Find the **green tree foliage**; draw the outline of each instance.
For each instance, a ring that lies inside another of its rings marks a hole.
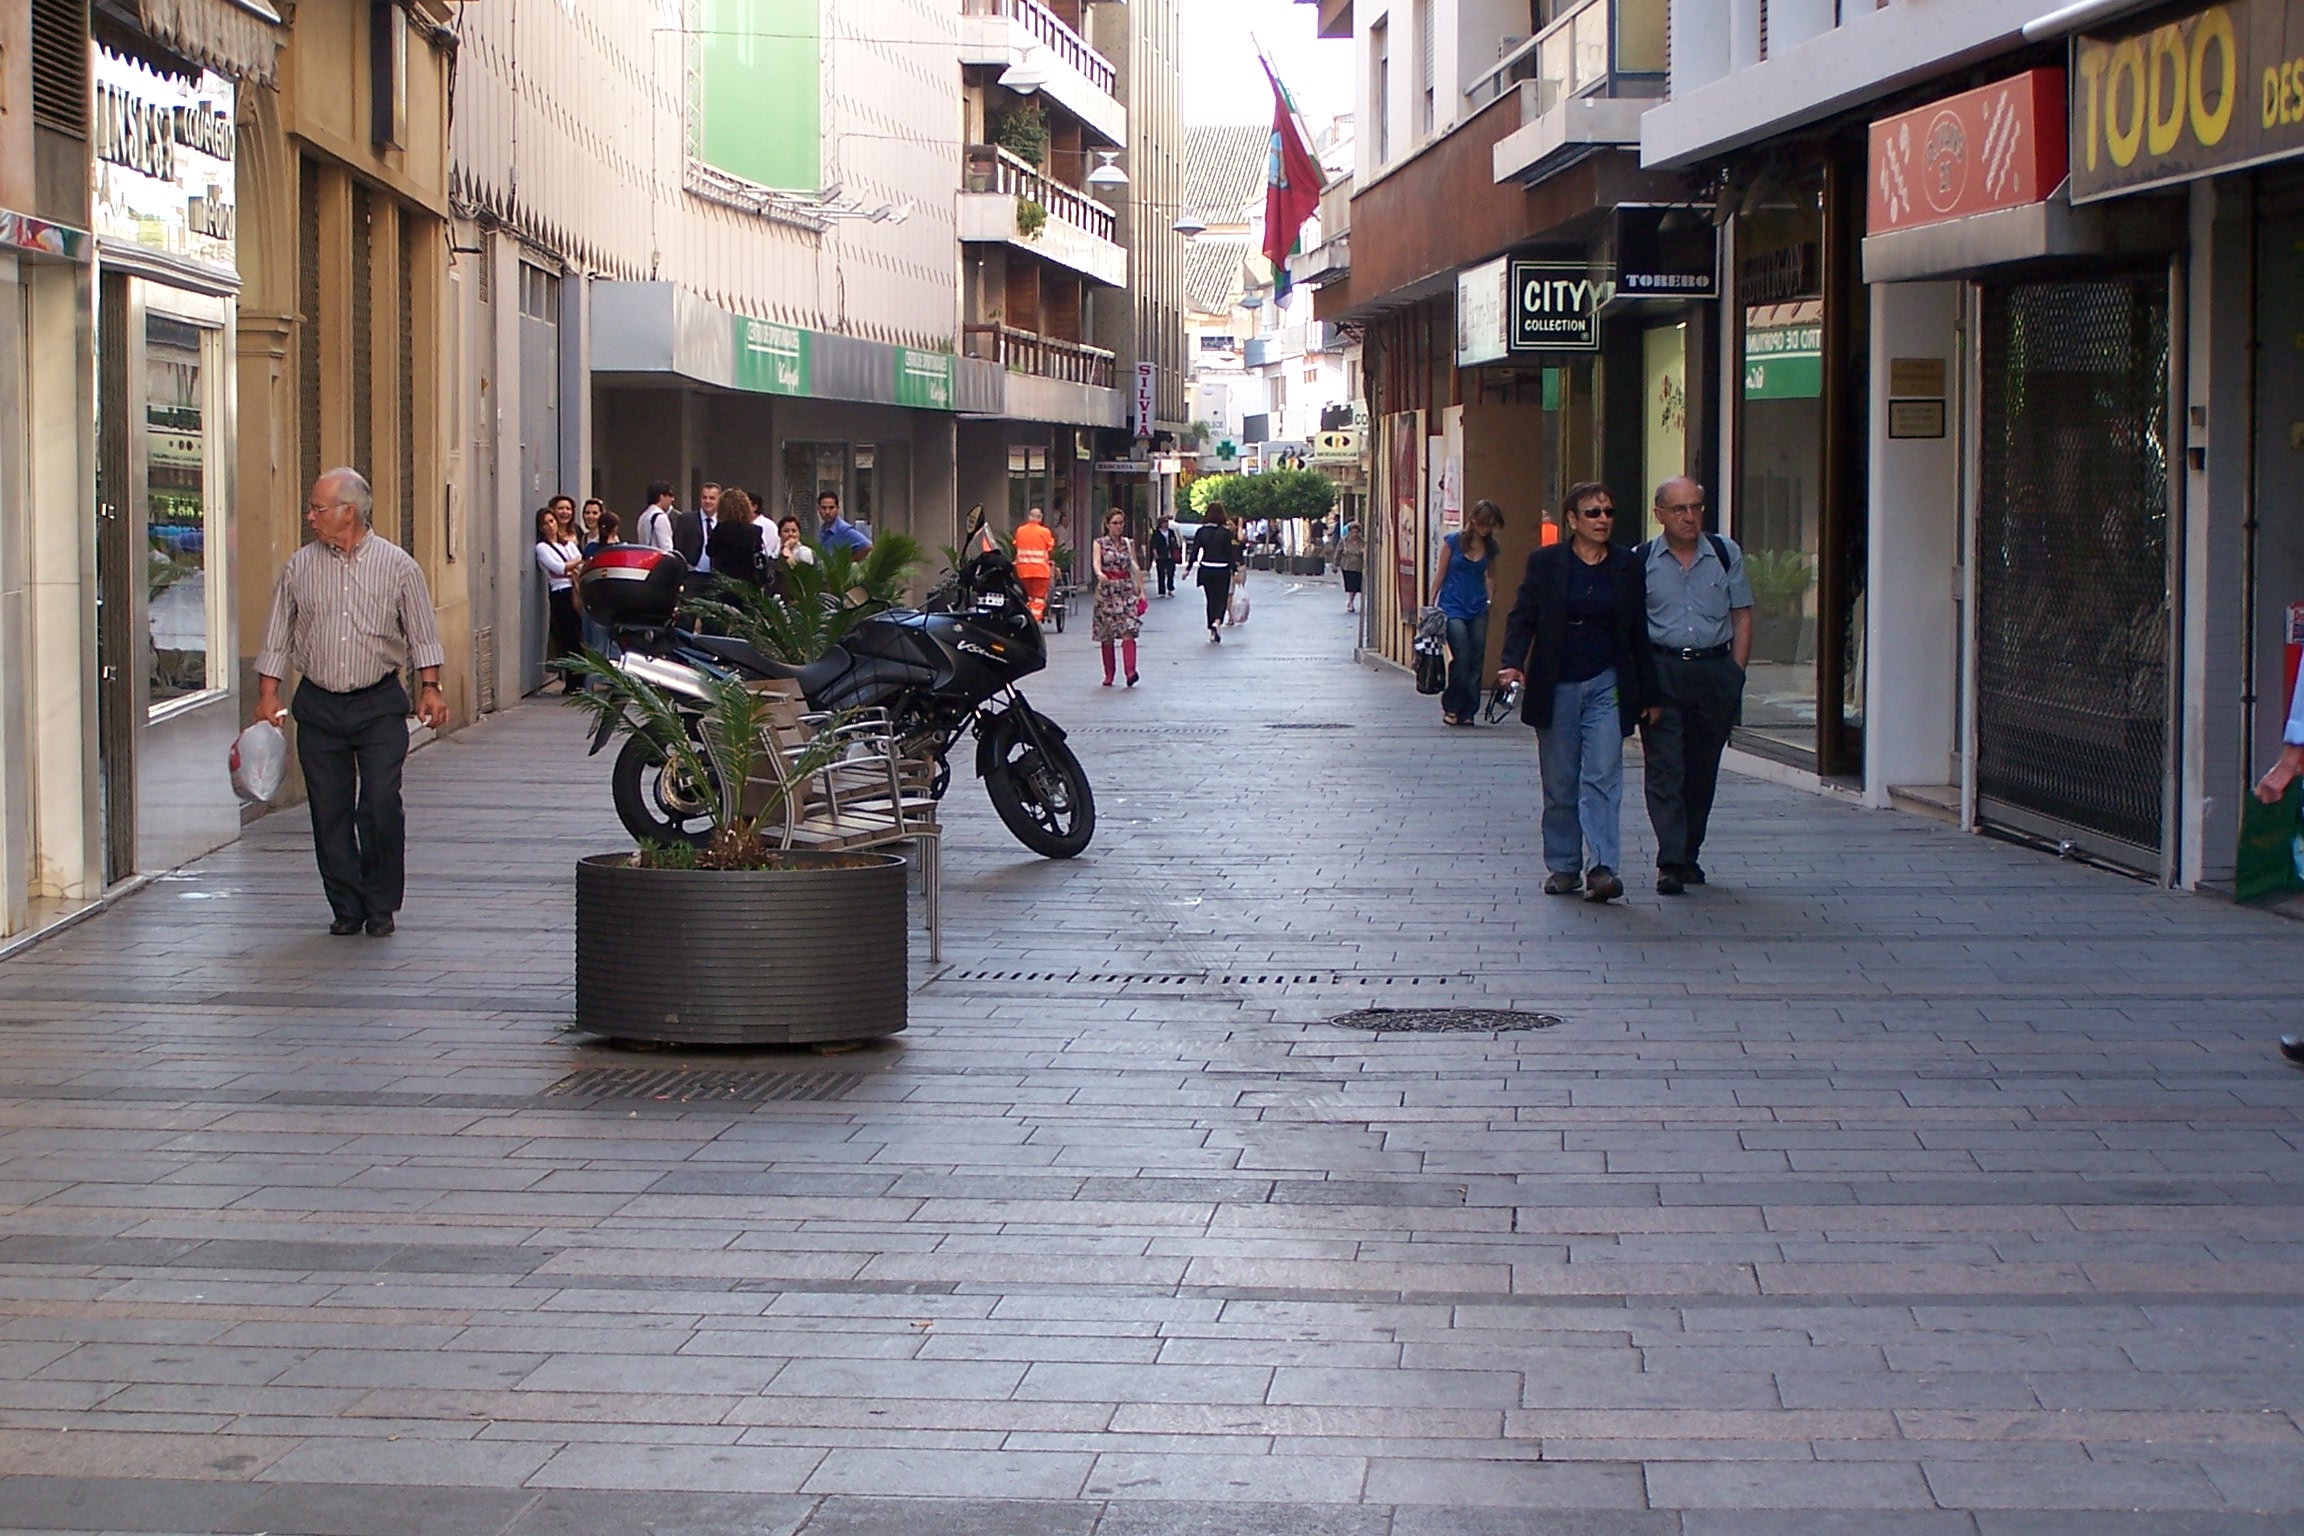
[[[1221,502],[1232,517],[1250,519],[1305,519],[1326,517],[1335,505],[1336,491],[1333,482],[1315,470],[1277,469],[1258,475],[1227,475],[1205,476],[1192,482],[1189,495],[1193,511],[1204,516],[1211,502]]]

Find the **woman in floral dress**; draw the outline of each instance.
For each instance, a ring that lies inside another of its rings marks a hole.
[[[1126,515],[1116,508],[1106,516],[1104,534],[1094,542],[1095,588],[1092,625],[1094,638],[1100,643],[1104,668],[1103,686],[1112,686],[1115,675],[1115,643],[1124,661],[1127,687],[1138,684],[1137,645],[1144,589],[1132,541],[1125,536]]]

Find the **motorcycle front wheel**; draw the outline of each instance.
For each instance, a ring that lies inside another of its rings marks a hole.
[[[705,845],[711,838],[712,822],[706,801],[674,766],[668,765],[660,749],[640,735],[629,736],[614,765],[612,784],[614,804],[625,829],[640,843]]]
[[[1066,743],[1046,735],[1044,752],[1021,727],[995,725],[994,764],[985,775],[985,787],[996,811],[1013,835],[1029,849],[1047,858],[1070,858],[1087,849],[1096,823],[1092,792],[1083,767]]]

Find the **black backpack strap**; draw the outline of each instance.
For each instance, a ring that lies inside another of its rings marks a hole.
[[[1730,549],[1724,537],[1715,532],[1708,532],[1707,537],[1710,541],[1725,571],[1731,567],[1732,562]]]

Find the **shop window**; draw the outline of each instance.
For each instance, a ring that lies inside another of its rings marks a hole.
[[[908,443],[857,444],[853,452],[854,506],[848,516],[869,530],[904,527],[909,521],[909,462]]]
[[[815,442],[787,441],[784,448],[786,514],[797,517],[812,538],[819,525],[816,509],[817,498],[827,491],[840,497],[844,515],[854,516],[847,484],[849,445],[844,442]]]
[[[145,323],[145,439],[147,616],[151,656],[149,701],[154,709],[224,685],[211,665],[219,580],[211,580],[222,545],[221,517],[212,523],[209,514],[217,461],[216,426],[209,400],[218,373],[221,332],[152,313]]]
[[[1048,453],[1045,448],[1016,445],[1009,448],[1009,507],[1011,528],[1023,523],[1029,507],[1038,506],[1048,513],[1050,491]]]

